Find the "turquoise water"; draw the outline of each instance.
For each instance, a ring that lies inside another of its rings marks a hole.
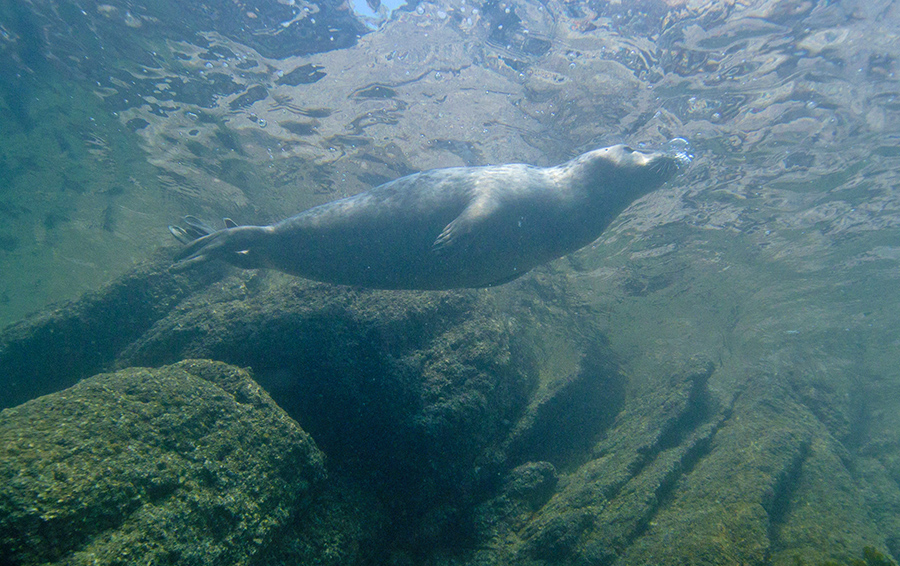
[[[345,12],[290,3],[276,5],[185,8],[161,3],[139,9],[103,3],[84,9],[62,3],[14,3],[4,7],[2,150],[4,199],[0,229],[0,320],[10,323],[50,302],[74,297],[104,283],[169,240],[159,227],[188,212],[237,217],[246,223],[270,221],[413,171],[451,165],[519,162],[553,165],[586,148],[620,142],[656,148],[672,137],[688,138],[699,154],[694,171],[651,200],[669,208],[633,220],[632,227],[646,232],[670,223],[741,234],[748,247],[778,266],[815,276],[836,276],[839,265],[858,283],[888,273],[896,255],[891,234],[897,223],[892,166],[897,158],[897,108],[891,4],[834,4],[759,2],[749,6],[603,3],[568,6],[490,3],[480,6],[464,2],[399,8],[389,25],[372,32]]]
[[[176,247],[165,227],[187,213],[210,219],[230,217],[242,224],[268,223],[415,171],[439,167],[520,162],[551,166],[591,148],[620,143],[654,150],[676,137],[689,140],[695,157],[689,170],[631,207],[596,243],[550,266],[585,299],[577,305],[608,338],[636,383],[671,360],[700,355],[717,365],[708,387],[727,406],[742,391],[772,382],[805,404],[854,462],[847,473],[867,477],[877,467],[891,483],[899,476],[900,359],[900,175],[900,7],[895,2],[759,0],[744,3],[676,1],[508,2],[451,1],[351,10],[334,4],[290,2],[125,3],[5,2],[0,12],[0,325],[106,285],[164,246]],[[853,492],[851,499],[896,532],[890,489]],[[870,543],[900,553],[897,537]]]

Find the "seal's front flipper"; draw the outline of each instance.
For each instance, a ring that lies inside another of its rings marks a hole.
[[[432,251],[439,254],[445,253],[454,248],[465,248],[477,232],[479,227],[485,223],[497,208],[497,203],[491,198],[479,198],[468,205],[459,216],[447,225],[432,244]]]

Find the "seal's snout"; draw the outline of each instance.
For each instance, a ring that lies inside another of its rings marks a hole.
[[[691,164],[693,157],[689,143],[682,138],[675,138],[667,143],[658,153],[648,154],[647,168],[653,176],[664,181],[668,180],[685,169]]]
[[[677,174],[682,168],[681,162],[676,158],[671,157],[667,155],[661,155],[648,166],[653,175],[658,177],[665,181]]]

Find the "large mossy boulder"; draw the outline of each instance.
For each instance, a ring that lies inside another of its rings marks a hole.
[[[301,519],[324,475],[323,456],[309,436],[243,370],[218,362],[190,360],[157,369],[132,368],[91,377],[68,389],[33,400],[0,413],[0,564],[256,564],[288,526]]]

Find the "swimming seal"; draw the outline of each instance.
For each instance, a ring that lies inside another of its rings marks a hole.
[[[188,216],[188,228],[169,227],[178,238],[188,244],[176,257],[173,270],[182,270],[210,260],[222,260],[241,268],[271,268],[312,280],[382,289],[417,289],[426,290],[489,287],[516,279],[536,266],[575,251],[595,240],[614,219],[635,200],[660,187],[689,159],[683,154],[638,152],[621,145],[591,151],[561,165],[543,168],[520,164],[439,169],[408,175],[357,195],[318,206],[270,226],[238,226],[228,221],[226,229],[215,231]]]

